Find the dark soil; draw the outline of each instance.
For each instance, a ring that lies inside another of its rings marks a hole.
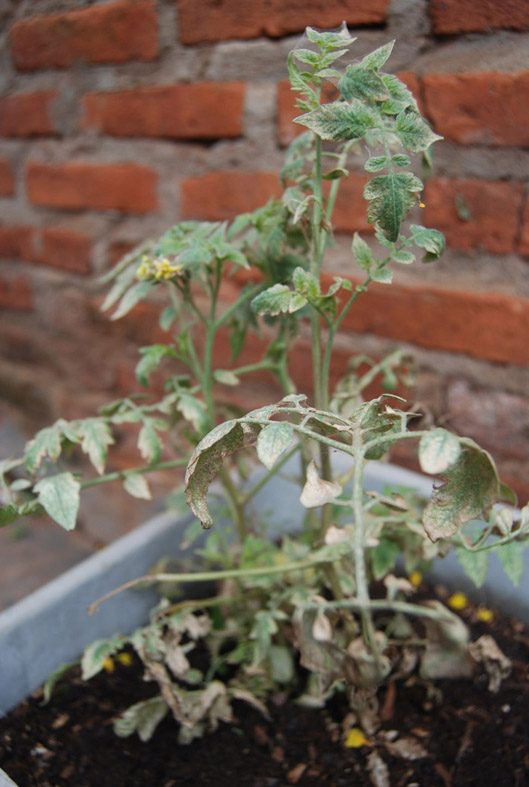
[[[473,639],[489,632],[513,663],[513,670],[496,695],[488,691],[486,675],[478,675],[472,680],[438,681],[433,689],[417,678],[390,684],[380,691],[381,730],[370,743],[359,748],[345,747],[337,708],[309,711],[277,696],[270,704],[271,722],[245,705],[236,705],[236,724],[223,724],[217,732],[187,746],[177,745],[175,723],[166,717],[149,743],[141,743],[136,736],[120,740],[113,734],[111,715],[154,693],[152,684],[140,682],[138,668],[119,666],[113,674],[103,673],[86,685],[75,672],[60,683],[46,706],[38,693],[0,721],[0,765],[22,787],[107,787],[172,787],[176,785],[228,787],[281,787],[291,785],[340,785],[408,787],[453,787],[468,786],[521,787],[529,784],[529,627],[496,616],[491,624],[477,622],[473,606],[461,613],[471,625]],[[423,750],[417,759],[393,756],[384,742],[384,731],[396,731],[385,739],[407,739]],[[368,767],[376,752],[388,766],[391,781],[373,781]]]

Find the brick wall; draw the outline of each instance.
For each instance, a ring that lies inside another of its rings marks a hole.
[[[425,188],[423,222],[445,232],[449,249],[441,263],[399,269],[394,288],[375,285],[346,321],[338,343],[337,366],[352,352],[384,353],[400,341],[414,351],[419,369],[416,399],[431,408],[439,420],[478,440],[493,452],[505,477],[529,497],[529,6],[525,0],[268,0],[121,0],[101,2],[35,0],[31,3],[10,3],[2,13],[0,71],[0,391],[2,412],[30,431],[60,416],[77,416],[124,391],[130,383],[138,345],[148,344],[156,334],[154,310],[148,305],[119,323],[110,323],[98,313],[103,293],[96,280],[130,246],[184,218],[223,219],[260,205],[278,192],[277,176],[285,146],[293,134],[294,102],[286,84],[286,56],[306,26],[333,27],[345,19],[357,38],[357,56],[396,37],[397,43],[389,64],[417,93],[422,109],[444,141],[435,146],[435,172]],[[349,178],[336,214],[341,237],[329,271],[354,276],[347,254],[348,232],[368,232],[362,197],[362,162]],[[260,382],[246,395],[256,402],[267,393]],[[303,376],[302,344],[294,368]]]

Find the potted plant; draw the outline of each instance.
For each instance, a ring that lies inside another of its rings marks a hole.
[[[283,197],[230,223],[184,222],[132,252],[106,277],[113,284],[104,305],[119,319],[156,290],[165,289],[170,299],[159,320],[171,338],[166,343],[143,348],[135,374],[144,387],[163,365],[168,369],[161,399],[132,395],[110,404],[93,418],[59,422],[35,435],[21,458],[3,461],[3,524],[42,509],[67,530],[75,526],[82,488],[118,479],[133,497],[149,497],[148,473],[185,467],[185,497],[193,514],[182,537],[189,548],[198,542],[192,570],[177,561],[175,571],[159,566],[140,582],[157,587],[163,596],[146,626],[134,614],[124,625],[120,595],[100,606],[114,611],[81,660],[84,679],[98,674],[127,647],[135,651],[157,692],[122,711],[113,722],[118,736],[137,734],[145,742],[168,713],[177,720],[180,743],[189,743],[233,718],[233,702],[244,702],[266,715],[267,697],[293,687],[304,703],[317,708],[339,693],[347,702],[342,740],[377,734],[377,690],[418,671],[422,680],[467,676],[483,665],[497,676],[506,673],[508,659],[485,638],[472,643],[462,619],[438,600],[416,599],[414,585],[435,559],[454,551],[470,578],[483,582],[490,552],[495,551],[514,580],[524,570],[519,547],[529,534],[529,508],[513,515],[514,493],[499,481],[492,457],[472,441],[441,428],[427,429],[394,391],[405,385],[409,362],[399,349],[383,359],[354,359],[332,391],[329,383],[334,340],[348,312],[374,281],[389,286],[399,265],[434,262],[444,250],[442,234],[417,224],[402,226],[409,212],[419,205],[423,182],[410,170],[412,153],[429,159],[429,148],[438,138],[422,118],[413,95],[397,77],[384,72],[393,42],[340,69],[353,43],[346,29],[322,33],[307,27],[307,46],[290,53],[287,70],[301,110],[295,122],[307,129],[289,147],[281,174]],[[375,227],[376,246],[354,234],[350,261],[363,276],[362,283],[326,274],[322,263],[333,241],[333,208],[351,156],[364,156],[364,170],[372,176],[364,190],[368,219]],[[426,504],[416,491],[369,483],[369,467],[400,441],[416,441],[421,469],[438,480]],[[284,394],[280,400],[243,413],[225,393],[252,372],[273,374]],[[137,429],[142,465],[123,472],[104,474],[108,450],[122,425]],[[297,391],[288,369],[299,331],[310,329],[312,378],[307,391]],[[92,601],[129,578],[114,572],[113,558],[140,537],[133,534],[111,548],[105,585],[88,586]],[[302,514],[293,524],[282,491],[271,492],[267,485],[284,476],[297,485]],[[99,476],[84,478],[63,463],[76,446],[86,454]],[[233,355],[231,368],[218,368],[215,350],[220,336],[228,333]],[[244,363],[244,350],[257,334],[262,348],[261,360]],[[150,528],[165,552],[168,522],[165,517]],[[230,276],[238,294],[227,307],[221,303],[222,286]],[[182,596],[182,587],[209,587],[206,598]],[[377,378],[386,392],[365,401],[366,390]],[[373,749],[370,770],[384,772],[384,759]],[[334,84],[335,99],[322,104],[323,84]],[[16,611],[9,624],[32,639]],[[70,591],[55,590],[56,611],[61,609]],[[88,642],[76,634],[68,660]],[[144,574],[153,555],[144,553],[139,573]],[[248,456],[256,457],[263,469],[252,470]],[[254,505],[260,494],[265,496],[265,512]],[[197,657],[207,652],[207,666]]]

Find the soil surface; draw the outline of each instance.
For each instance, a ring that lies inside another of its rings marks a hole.
[[[522,787],[529,784],[529,628],[496,615],[491,623],[478,622],[475,608],[469,604],[461,614],[471,626],[472,639],[490,633],[513,664],[511,675],[503,680],[499,693],[490,693],[485,673],[468,680],[437,681],[434,686],[414,677],[404,682],[392,682],[380,690],[381,728],[371,741],[356,748],[346,747],[339,717],[344,711],[337,705],[324,710],[306,710],[278,695],[270,703],[271,722],[246,705],[236,705],[236,724],[222,724],[218,731],[185,747],[176,744],[176,724],[166,716],[149,743],[142,743],[136,736],[120,740],[113,734],[111,717],[131,704],[154,694],[153,684],[141,682],[139,667],[118,666],[113,674],[102,673],[87,684],[74,672],[58,684],[50,702],[44,706],[39,692],[0,721],[0,765],[20,787],[122,787],[173,787],[177,785],[228,787],[287,787],[291,785],[356,785],[360,787],[470,787]],[[387,779],[380,770],[382,760],[388,770]]]

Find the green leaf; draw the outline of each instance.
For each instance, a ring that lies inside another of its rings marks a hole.
[[[470,551],[462,547],[455,547],[456,556],[465,573],[478,588],[482,586],[485,581],[487,575],[489,563],[489,556],[487,551]]]
[[[104,667],[106,660],[115,653],[122,649],[124,640],[121,635],[114,635],[107,639],[99,639],[90,644],[84,651],[81,662],[82,676],[82,680],[88,680],[100,672]]]
[[[364,169],[369,172],[377,172],[383,169],[387,164],[388,160],[386,156],[378,156],[376,157],[372,157],[367,160],[364,165]]]
[[[427,434],[422,436],[419,443],[419,460],[421,468],[424,472],[434,475],[443,473],[456,463],[461,453],[461,445],[459,439],[453,434],[442,428],[437,428]]]
[[[148,484],[144,476],[138,473],[130,473],[125,476],[123,484],[125,490],[133,497],[140,499],[145,499],[150,500],[152,497]]]
[[[214,380],[217,382],[225,385],[234,386],[238,385],[240,382],[239,378],[233,371],[229,370],[215,370],[213,374]]]
[[[70,472],[64,472],[57,475],[41,479],[35,484],[34,489],[38,496],[38,501],[49,515],[53,519],[64,528],[69,531],[75,528],[80,499],[80,484]]]
[[[386,284],[391,284],[393,280],[393,272],[386,267],[383,267],[372,270],[371,275],[372,280],[379,283]]]
[[[144,299],[149,292],[153,289],[154,285],[152,282],[144,281],[137,284],[127,291],[121,300],[118,307],[112,316],[110,320],[116,320],[121,318],[131,311],[137,303]]]
[[[369,271],[373,260],[372,252],[368,245],[356,231],[353,236],[352,247],[352,251],[358,264],[365,270]]]
[[[260,461],[269,469],[273,466],[279,457],[289,446],[292,440],[293,434],[293,429],[292,424],[285,422],[274,422],[263,428],[259,434],[257,441],[257,454]]]
[[[404,111],[397,116],[396,123],[396,132],[404,148],[416,153],[425,150],[434,142],[443,138],[434,133],[420,115],[415,112]]]
[[[118,301],[124,294],[136,279],[137,264],[138,260],[135,260],[135,265],[131,265],[126,268],[120,273],[111,289],[108,293],[102,306],[101,307],[101,311],[106,311]]]
[[[442,475],[443,482],[435,491],[424,511],[423,522],[426,531],[431,540],[435,542],[441,538],[449,538],[458,532],[466,522],[475,519],[487,520],[492,507],[500,498],[500,484],[495,466],[491,456],[469,439],[460,438],[462,451],[457,462]]]
[[[58,669],[53,672],[47,679],[43,687],[43,697],[41,705],[46,705],[50,700],[55,686],[60,680],[63,677],[74,668],[78,666],[80,662],[78,660],[60,665]]]
[[[371,68],[367,68],[362,64],[353,64],[348,66],[343,77],[338,84],[338,88],[343,96],[348,100],[359,99],[366,101],[382,101],[389,99],[390,95],[389,91],[381,77]]]
[[[209,422],[205,404],[200,400],[190,394],[181,393],[176,405],[177,410],[182,413],[185,419],[191,423],[200,436],[207,430]]]
[[[364,57],[361,62],[363,67],[377,71],[384,65],[389,58],[395,45],[395,39],[376,49]]]
[[[284,645],[271,645],[269,648],[269,656],[271,675],[272,680],[278,683],[289,684],[295,677],[295,666],[292,655],[289,648]]]
[[[209,485],[219,470],[225,458],[239,450],[245,445],[255,442],[256,436],[256,430],[260,431],[259,427],[254,428],[241,424],[235,420],[230,420],[217,426],[202,439],[196,447],[190,459],[185,476],[186,499],[192,511],[206,529],[212,527],[213,521],[207,504],[206,497]]]
[[[418,113],[417,103],[413,95],[407,86],[393,74],[383,74],[382,79],[391,96],[390,101],[399,106],[399,112],[393,112],[390,114],[397,114],[404,109],[409,108]]]
[[[135,371],[136,377],[141,384],[148,388],[151,375],[158,367],[165,357],[175,357],[177,354],[173,346],[169,346],[162,344],[154,345],[140,348],[139,351],[142,356],[136,367]]]
[[[18,506],[13,503],[9,503],[7,506],[0,508],[0,528],[8,525],[20,517]]]
[[[346,46],[350,46],[357,38],[351,37],[345,23],[343,23],[339,30],[335,32],[329,31],[318,31],[310,26],[306,27],[305,33],[310,41],[317,44],[320,49],[326,50],[335,49]]]
[[[149,741],[154,733],[156,728],[166,715],[169,709],[161,694],[137,703],[131,706],[118,716],[114,722],[113,728],[115,733],[118,737],[127,737],[136,732],[143,743]]]
[[[170,330],[171,326],[176,318],[178,314],[174,306],[167,306],[161,313],[159,320],[159,324],[162,330],[166,332]]]
[[[114,443],[114,439],[108,425],[103,419],[93,418],[89,418],[76,422],[76,426],[81,440],[81,449],[87,455],[99,474],[103,474],[108,454],[108,446]]]
[[[347,177],[349,173],[348,170],[341,168],[336,168],[329,171],[322,175],[323,180],[336,180],[345,177]]]
[[[364,188],[364,198],[370,200],[367,215],[369,223],[377,222],[389,240],[395,242],[398,238],[401,224],[408,212],[417,202],[416,193],[422,190],[423,184],[417,177],[410,173],[389,173],[388,175],[378,176],[372,179]]]
[[[255,613],[254,623],[249,636],[250,639],[256,641],[256,650],[255,661],[256,665],[261,664],[268,657],[273,635],[278,632],[278,627],[272,612],[265,610],[261,610]]]
[[[281,313],[292,313],[302,308],[306,305],[307,301],[303,296],[291,291],[289,287],[278,283],[258,294],[251,302],[252,308],[257,314],[276,316]]]
[[[426,254],[423,258],[423,262],[430,262],[436,260],[443,254],[445,247],[445,239],[442,233],[434,229],[429,229],[419,225],[411,224],[410,229],[412,234],[413,242],[418,246],[426,250]]]
[[[407,155],[403,154],[395,154],[392,158],[392,162],[395,166],[400,167],[406,167],[411,165],[411,159]]]
[[[146,419],[141,427],[138,438],[138,448],[142,456],[149,465],[159,461],[161,457],[162,451],[161,443],[153,424],[153,419]]]
[[[415,260],[415,255],[409,251],[401,249],[402,250],[395,250],[391,255],[392,260],[401,264],[412,264]]]
[[[519,585],[524,573],[525,564],[523,551],[524,547],[518,542],[512,541],[499,546],[494,550],[498,556],[506,573],[516,587]]]
[[[396,559],[400,551],[398,544],[388,539],[381,538],[377,546],[370,550],[371,563],[374,579],[378,581],[384,577],[389,573],[393,571]]]
[[[48,456],[52,461],[56,461],[60,455],[61,451],[62,422],[58,421],[54,425],[40,430],[28,444],[25,453],[25,466],[28,472],[33,474],[39,467],[44,457]]]
[[[304,125],[317,134],[321,139],[336,141],[362,138],[368,129],[375,127],[377,123],[376,114],[361,102],[356,99],[350,103],[336,102],[322,105],[308,113],[295,118],[294,122]]]

